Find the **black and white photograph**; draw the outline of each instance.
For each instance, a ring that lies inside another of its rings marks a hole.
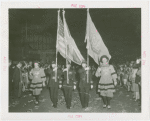
[[[8,56],[7,60],[8,66],[8,75],[6,75],[8,87],[6,95],[8,96],[8,105],[8,113],[23,113],[27,114],[36,113],[61,114],[69,113],[96,114],[96,115],[105,113],[134,114],[141,114],[144,109],[142,105],[144,100],[142,92],[148,88],[142,86],[146,78],[146,76],[143,81],[143,67],[148,63],[147,59],[148,51],[142,47],[143,37],[142,20],[142,7],[136,7],[124,8],[106,7],[94,8],[86,6],[85,4],[76,4],[73,1],[70,7],[50,7],[42,8],[38,3],[37,8],[23,7],[12,7],[8,8]],[[69,119],[77,118],[82,118],[82,115],[67,115]],[[3,55],[4,64],[6,58]],[[5,69],[3,65],[3,72]]]
[[[141,112],[141,34],[141,8],[116,8],[92,9],[88,8],[82,9],[69,9],[9,9],[9,90],[9,112],[24,112],[28,111],[35,112]]]

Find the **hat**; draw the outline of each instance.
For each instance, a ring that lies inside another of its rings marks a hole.
[[[82,62],[83,65],[83,63],[87,64],[87,63],[84,59]]]
[[[107,55],[102,55],[104,56],[101,56],[99,61],[102,63],[102,59],[105,58],[106,58],[108,62],[109,60],[109,59]]]
[[[54,61],[52,61],[52,64],[56,64],[56,62]]]

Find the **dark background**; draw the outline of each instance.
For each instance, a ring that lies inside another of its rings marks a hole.
[[[134,60],[141,55],[141,8],[105,8],[99,9],[101,8],[95,9],[89,9],[92,20],[101,36],[110,53],[112,57],[111,62],[114,63],[120,63]],[[49,40],[51,41],[49,46],[51,49],[55,49],[56,42],[57,28],[57,9],[9,9],[9,50],[10,58],[16,60],[20,57],[21,53],[20,49],[29,43],[25,43],[26,39],[26,22],[27,24],[27,35],[42,35],[42,36],[46,35],[50,35],[53,39]],[[66,19],[70,32],[83,56],[86,58],[86,44],[84,43],[86,27],[87,9],[65,9],[65,15]],[[94,62],[91,58],[89,62]],[[61,16],[62,18],[62,11],[60,11]]]

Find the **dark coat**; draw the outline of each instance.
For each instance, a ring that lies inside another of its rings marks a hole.
[[[19,88],[19,82],[21,82],[21,71],[16,65],[13,75],[13,82],[15,87],[18,88]]]
[[[9,82],[12,82],[14,69],[13,69],[11,65],[9,68]]]
[[[73,69],[69,69],[68,73],[68,77],[69,81],[68,80],[69,83],[67,85],[67,71],[64,71],[63,74],[63,78],[64,76],[63,81],[64,79],[63,83],[63,87],[67,86],[70,87],[74,87],[72,86],[76,85],[76,81],[75,74],[76,74],[74,70]]]
[[[48,85],[50,87],[59,86],[59,84],[63,84],[62,83],[61,79],[62,80],[61,78],[62,72],[59,68],[57,71],[57,82],[55,82],[55,75],[56,73],[52,70],[54,69],[48,69],[47,72],[49,76],[49,80]]]
[[[91,87],[89,86],[93,83],[92,78],[92,74],[90,70],[89,71],[89,76],[88,74],[89,82],[88,84],[87,81],[87,71],[83,68],[79,69],[78,71],[80,78],[79,86],[80,88],[85,87]]]

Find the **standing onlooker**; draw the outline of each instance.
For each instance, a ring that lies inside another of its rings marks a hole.
[[[135,81],[137,85],[138,83],[139,89],[139,94],[140,104],[138,105],[141,105],[141,63],[138,63],[138,70],[136,74],[136,80]]]
[[[14,97],[16,98],[20,98],[21,97],[22,87],[22,75],[21,71],[22,63],[21,62],[17,62],[17,64],[14,71],[13,76],[13,80],[14,86],[13,84],[14,92]]]
[[[35,104],[38,104],[39,102],[39,97],[41,93],[42,89],[42,85],[43,81],[42,83],[42,77],[46,76],[45,75],[44,70],[40,68],[40,64],[39,66],[40,63],[37,61],[35,61],[34,66],[35,67],[31,70],[30,75],[30,79],[32,79],[31,86],[30,84],[30,89],[33,93],[33,95],[34,95],[36,99]]]
[[[121,64],[120,71],[121,69],[120,73],[121,71],[120,76],[120,85],[122,88],[124,84],[123,81],[123,74],[124,76],[123,70],[123,66]]]
[[[27,64],[28,63],[24,62],[24,67],[22,69],[22,77],[23,85],[25,90],[24,91],[28,89],[29,80],[28,79],[28,69]]]
[[[136,102],[139,98],[139,89],[138,84],[135,83],[136,75],[136,74],[138,70],[137,64],[135,62],[133,66],[133,67],[131,81],[132,79],[132,87],[133,95],[133,99],[134,97]]]
[[[31,60],[28,65],[28,74],[29,76],[29,72],[33,69],[33,64]],[[32,79],[29,78],[29,82],[28,87],[29,89]]]
[[[132,91],[131,90],[132,77],[132,71],[133,73],[132,69],[133,71],[133,66],[132,68],[133,64],[131,62],[129,67],[128,74],[128,80],[127,84],[128,88],[128,92]]]
[[[120,68],[122,67],[119,66],[117,70],[117,78],[118,84],[122,85],[121,84],[121,78],[120,77],[121,73],[121,69]]]
[[[13,88],[13,73],[12,62],[13,61],[9,60],[9,98],[12,94]]]
[[[46,66],[43,64],[41,64],[41,67],[40,67],[43,72],[44,72],[45,76],[41,77],[42,79],[43,84],[42,85],[43,89],[46,85],[46,75],[44,69],[48,67],[45,67],[48,65],[46,63]]]
[[[127,84],[128,78],[128,71],[126,65],[124,67],[123,74],[124,72],[123,77],[124,86],[127,90],[128,88]]]
[[[49,73],[48,73],[50,69],[50,65],[46,64],[45,65],[45,69],[44,70],[46,77],[46,83],[45,83],[48,89],[49,76]]]

